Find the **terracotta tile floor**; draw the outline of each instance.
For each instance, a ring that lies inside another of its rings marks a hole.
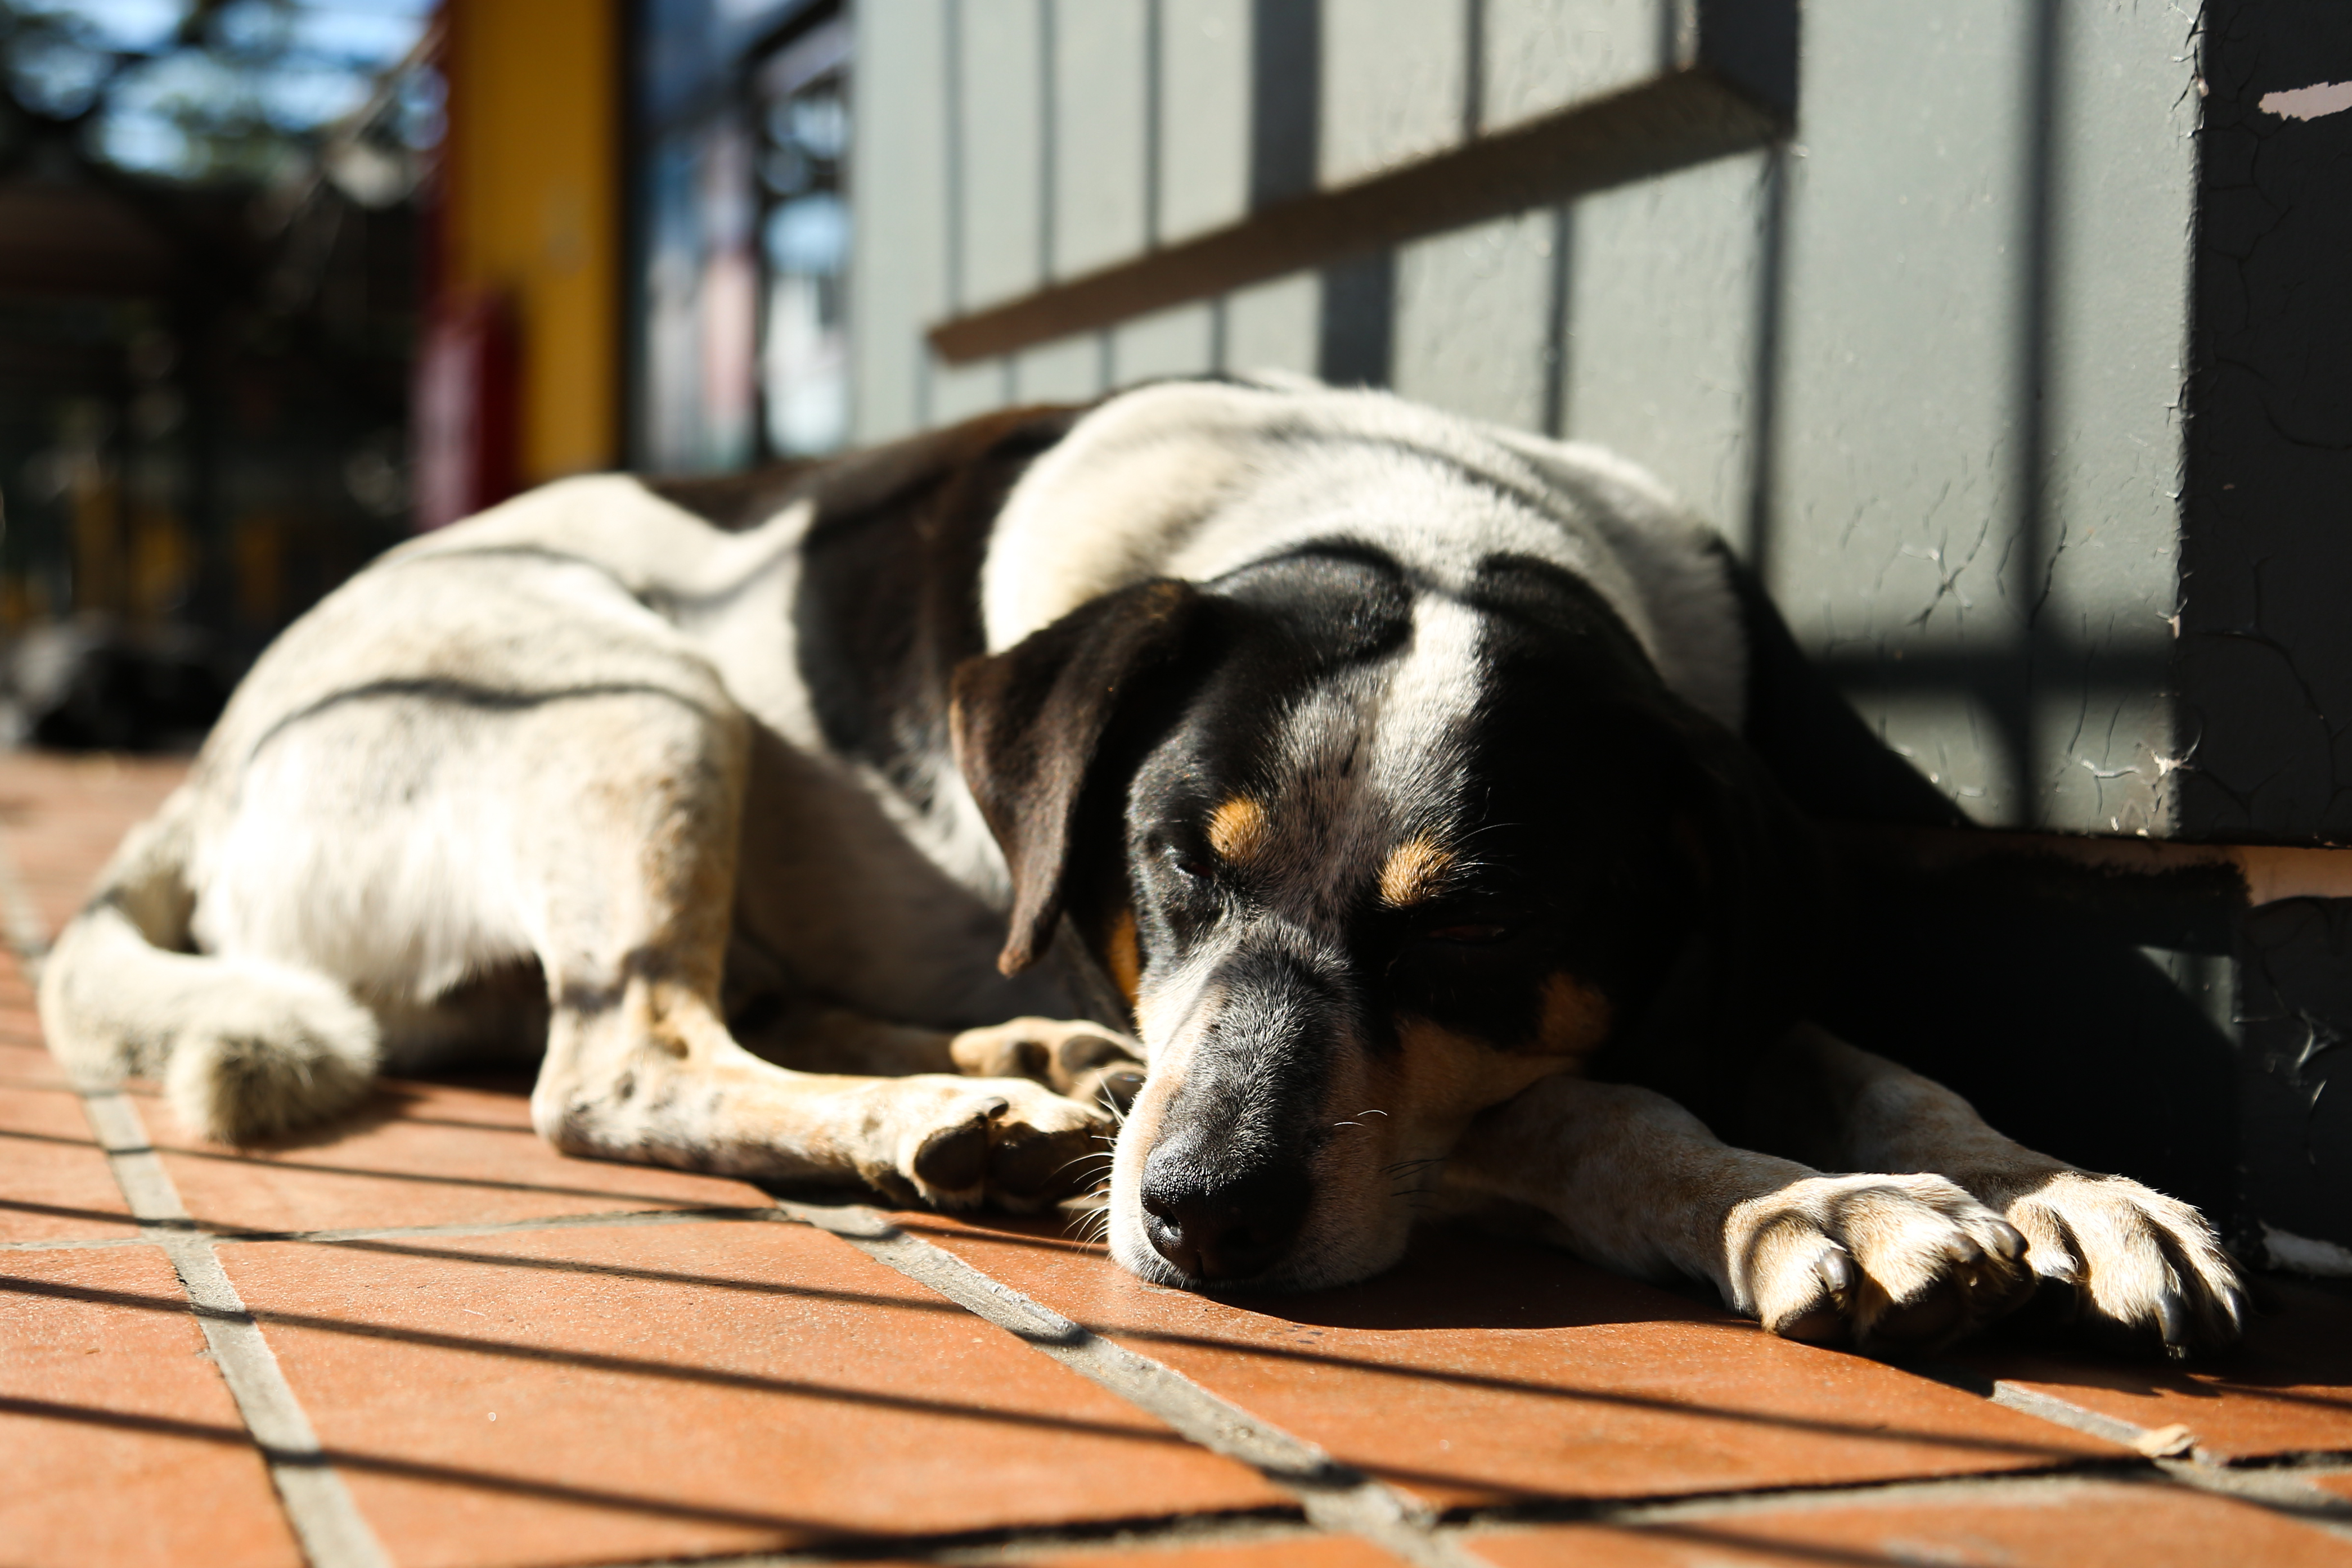
[[[1339,1568],[1402,1561],[1433,1564],[2352,1563],[2352,1296],[2279,1280],[2245,1355],[2192,1372],[1988,1343],[1937,1367],[1900,1367],[1778,1341],[1688,1296],[1622,1281],[1549,1252],[1435,1233],[1385,1279],[1315,1297],[1215,1301],[1139,1285],[1055,1221],[966,1220],[785,1205],[737,1182],[559,1158],[530,1134],[521,1079],[391,1082],[351,1125],[294,1146],[240,1152],[188,1140],[143,1085],[83,1101],[47,1057],[21,971],[0,958],[0,1564],[446,1565],[825,1562]],[[122,831],[173,787],[175,764],[0,756],[0,898],[20,944],[63,920]]]

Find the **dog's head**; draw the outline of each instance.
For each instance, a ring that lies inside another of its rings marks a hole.
[[[1766,1005],[1782,959],[1751,940],[1785,927],[1781,808],[1732,736],[1675,697],[1601,596],[1558,565],[1491,556],[1458,591],[1422,584],[1381,552],[1341,542],[1301,549],[1202,584],[1154,580],[1096,600],[1003,653],[969,662],[957,674],[955,716],[961,765],[1005,853],[1013,892],[1006,969],[1037,959],[1065,915],[1129,1000],[1150,1070],[1117,1144],[1111,1197],[1113,1254],[1134,1273],[1169,1284],[1301,1288],[1363,1278],[1399,1256],[1421,1196],[1473,1117],[1541,1079],[1681,1035],[1685,1094],[1706,1079],[1708,1030],[1738,1027],[1726,1012]]]

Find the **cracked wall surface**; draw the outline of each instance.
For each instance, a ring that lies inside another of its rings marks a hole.
[[[2179,638],[2175,667],[2182,749],[2179,827],[2184,836],[2307,843],[2352,841],[2352,618],[2344,608],[2352,570],[2352,116],[2312,87],[2352,81],[2352,21],[2339,5],[2229,0],[2208,6],[2200,64],[2205,123],[2198,171],[2200,210]],[[2352,1093],[2347,1093],[2344,1042],[2352,1039],[2352,901],[2298,900],[2264,906],[2247,917],[2240,936],[2240,1138],[2248,1206],[2263,1223],[2295,1235],[2352,1244]]]
[[[2182,725],[2195,764],[2185,775],[2181,829],[2193,837],[2352,841],[2352,619],[2344,609],[2352,565],[2352,290],[2345,285],[2352,236],[2352,112],[2296,119],[2261,107],[2267,94],[2352,78],[2352,30],[2340,5],[2232,2],[2210,6],[2204,57],[2206,129],[2199,175],[2201,214],[2188,504],[2184,527],[2182,631],[2178,666]]]
[[[1762,568],[1801,639],[1895,745],[1979,821],[2111,832],[2171,831],[2179,779],[2169,688],[2196,112],[2189,15],[2165,0],[2032,0],[1956,8],[1914,0],[1811,0],[1801,8],[1803,104],[1793,141],[1399,247],[1386,272],[1351,281],[1389,291],[1379,343],[1336,360],[1427,402],[1612,445],[1654,467]],[[1032,398],[1090,396],[1143,376],[1270,367],[1313,372],[1334,363],[1332,278],[1309,272],[1116,329],[963,367],[929,360],[892,288],[913,284],[936,319],[1243,215],[1271,156],[1329,184],[1645,79],[1669,64],[1676,8],[1659,0],[1448,0],[1442,4],[1092,0],[1075,31],[1049,0],[897,0],[867,8],[866,57],[892,90],[859,102],[889,150],[890,186],[860,190],[861,255],[892,287],[856,290],[859,433],[869,439]],[[1253,141],[1252,49],[1280,25],[1312,42],[1308,144],[1272,151]],[[1160,90],[1136,89],[1137,56],[1157,50]]]
[[[1895,745],[1980,822],[2108,832],[2165,832],[2172,826],[2174,745],[2163,690],[2176,593],[2175,540],[2194,120],[2188,20],[2172,5],[2113,4],[1947,7],[1844,3],[1805,7],[1807,102],[1790,166],[1785,347],[1769,533],[1755,547],[1801,639]]]

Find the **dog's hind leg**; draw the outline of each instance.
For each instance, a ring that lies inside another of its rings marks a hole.
[[[744,727],[738,716],[690,715],[662,702],[612,697],[572,717],[574,745],[595,758],[595,776],[538,805],[531,819],[562,825],[562,839],[517,857],[540,880],[528,912],[553,1008],[549,1043],[533,1098],[533,1120],[545,1137],[570,1153],[792,1182],[872,1186],[895,1197],[960,1207],[989,1199],[1015,1206],[1040,1204],[1080,1188],[1105,1116],[1023,1079],[979,1080],[934,1071],[893,1078],[796,1071],[760,1059],[731,1037],[718,1003],[731,915],[744,774]]]
[[[91,900],[60,934],[43,967],[39,1006],[52,1052],[84,1082],[112,1082],[130,1073],[161,1074],[171,1107],[191,1131],[217,1141],[243,1145],[333,1117],[364,1094],[376,1071],[381,1042],[376,1019],[334,980],[297,965],[187,952],[193,897],[186,878],[193,783],[128,836],[102,875]]]
[[[2210,1228],[2193,1207],[2126,1177],[2093,1174],[2017,1144],[1986,1124],[1964,1097],[1897,1064],[1844,1042],[1815,1025],[1794,1029],[1757,1063],[1751,1080],[1756,1118],[1788,1134],[1792,1152],[1841,1168],[1930,1173],[1946,1177],[2007,1218],[2029,1241],[2028,1261],[2041,1285],[2034,1314],[2073,1321],[2112,1338],[2162,1346],[2175,1356],[2230,1346],[2242,1333],[2246,1307],[2242,1286]]]

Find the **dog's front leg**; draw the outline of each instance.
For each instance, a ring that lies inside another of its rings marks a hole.
[[[943,1070],[888,1077],[793,1071],[753,1056],[728,1030],[720,1003],[730,933],[746,772],[747,721],[708,704],[614,696],[573,712],[568,755],[594,758],[593,772],[542,768],[527,782],[541,793],[513,810],[541,970],[548,982],[552,1020],[531,1107],[538,1131],[567,1153],[799,1183],[866,1184],[898,1199],[962,1208],[985,1201],[1028,1208],[1083,1188],[1111,1130],[1108,1115],[1021,1079],[976,1080],[944,1071],[950,1060],[936,1040],[929,1059]],[[847,1059],[880,1037],[854,1028],[835,1041]],[[923,1061],[920,1038],[889,1048]]]
[[[868,1185],[900,1201],[964,1208],[988,1200],[1013,1207],[1037,1207],[1082,1188],[1109,1131],[1102,1113],[1019,1079],[985,1081],[939,1073],[885,1078],[793,1071],[760,1060],[732,1040],[712,1005],[693,987],[674,980],[632,978],[605,997],[561,998],[533,1100],[533,1118],[541,1134],[566,1153],[789,1182]]]
[[[1684,1108],[1649,1090],[1561,1076],[1547,1079],[1476,1120],[1448,1164],[1449,1183],[1534,1207],[1549,1218],[1559,1241],[1592,1260],[1648,1278],[1683,1273],[1711,1281],[1729,1305],[1784,1336],[1877,1351],[1933,1348],[2010,1311],[2032,1288],[2020,1234],[1951,1182],[1937,1176],[1826,1176],[1791,1161],[1726,1145]]]
[[[1790,1031],[1761,1061],[1756,1080],[1795,1122],[1821,1128],[1832,1142],[1824,1156],[1851,1168],[1929,1172],[1944,1176],[2005,1217],[2030,1242],[2028,1260],[2058,1314],[2142,1343],[2159,1341],[2172,1355],[2224,1348],[2241,1337],[2246,1309],[2242,1287],[2211,1229],[2193,1207],[2125,1177],[2093,1174],[2017,1144],[1986,1124],[1962,1095],[1808,1024]],[[1804,1095],[1811,1103],[1790,1108],[1790,1095]]]

